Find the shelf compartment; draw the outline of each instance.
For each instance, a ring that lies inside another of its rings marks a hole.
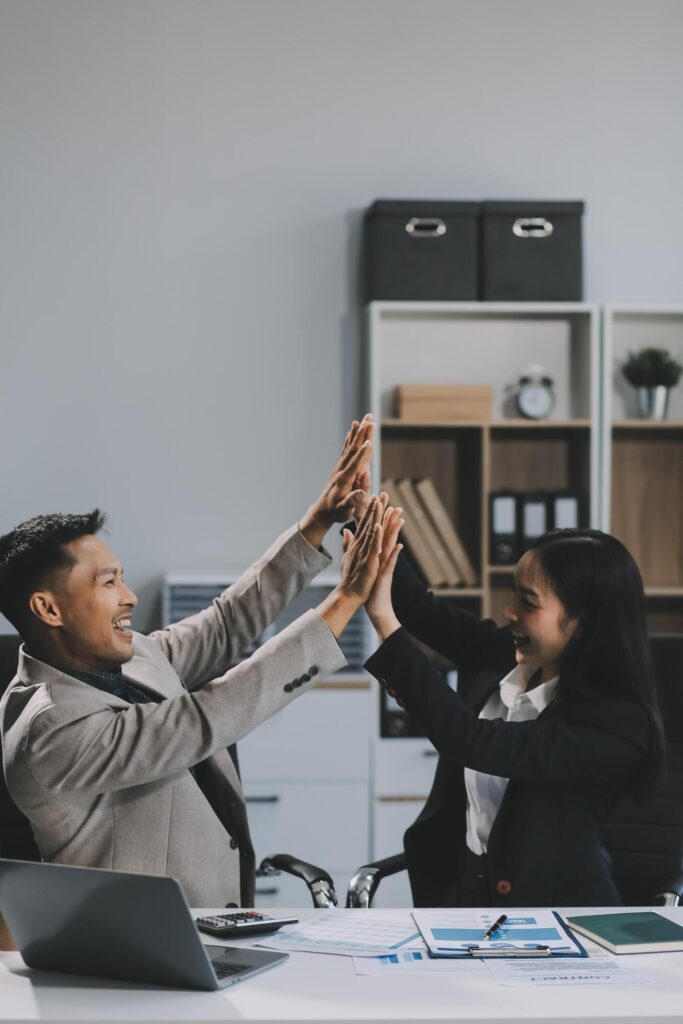
[[[516,430],[510,433],[495,426],[491,430],[491,451],[490,488],[494,491],[507,489],[519,492],[550,491],[566,491],[578,495],[584,516],[589,506],[590,484],[590,457],[591,437],[590,426],[583,429],[561,428],[544,434],[533,428]]]
[[[381,478],[430,478],[452,520],[477,574],[481,576],[482,554],[482,481],[483,439],[481,429],[459,426],[445,434],[441,430],[419,429],[404,426],[381,434]],[[463,592],[459,589],[455,589],[456,595]],[[375,486],[381,487],[380,479]]]
[[[611,531],[626,545],[638,564],[646,587],[683,587],[683,518],[678,512],[683,506],[683,434],[680,430],[663,428],[655,431],[639,427],[620,430],[613,435],[611,469],[612,480]]]

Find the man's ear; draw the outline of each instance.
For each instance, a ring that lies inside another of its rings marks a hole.
[[[29,602],[29,608],[32,614],[43,624],[49,627],[54,628],[63,625],[62,617],[60,612],[55,594],[50,591],[38,591],[30,595]]]

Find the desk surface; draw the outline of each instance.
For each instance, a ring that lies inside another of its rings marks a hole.
[[[595,1024],[606,1021],[642,1024],[665,1022],[683,1023],[683,952],[628,956],[628,964],[642,969],[654,980],[652,985],[633,987],[622,986],[515,988],[499,986],[492,976],[369,977],[356,975],[352,958],[296,953],[284,964],[243,983],[218,992],[198,993],[29,971],[18,953],[0,953],[0,1021],[101,1022],[193,1022],[242,1020],[252,1022],[291,1021],[312,1022],[403,1022],[456,1021],[480,1024],[544,1022]],[[385,918],[406,918],[406,910],[375,910],[369,912]],[[666,913],[683,925],[683,907]],[[296,910],[302,919],[315,911]],[[599,912],[574,908],[566,913]]]

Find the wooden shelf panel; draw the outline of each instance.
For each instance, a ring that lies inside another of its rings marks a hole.
[[[631,419],[629,420],[622,420],[613,422],[612,429],[616,431],[625,430],[645,430],[649,431],[674,430],[683,431],[683,421],[678,420],[674,421],[658,421],[642,419]]]
[[[487,574],[494,575],[512,575],[512,574],[516,565],[513,564],[509,565],[490,565],[486,566],[485,571]]]
[[[644,586],[646,598],[671,598],[676,599],[683,598],[683,586],[675,586]]]
[[[413,421],[395,418],[388,418],[381,421],[381,429],[405,429],[416,430],[423,429],[427,430],[440,429],[477,429],[488,428],[498,430],[547,430],[590,429],[591,421],[587,419],[553,420],[531,420],[519,419],[475,421],[445,421],[441,420],[427,421]]]
[[[480,587],[433,587],[429,588],[435,597],[450,597],[481,598],[484,594],[484,589]]]

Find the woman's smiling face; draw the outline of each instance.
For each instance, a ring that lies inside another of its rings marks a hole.
[[[516,650],[517,663],[528,668],[527,680],[531,680],[540,669],[540,675],[534,681],[534,686],[543,683],[558,675],[561,656],[579,624],[579,620],[568,617],[564,607],[543,575],[533,553],[529,551],[521,558],[514,570],[512,599],[504,611],[504,617],[510,623]]]

